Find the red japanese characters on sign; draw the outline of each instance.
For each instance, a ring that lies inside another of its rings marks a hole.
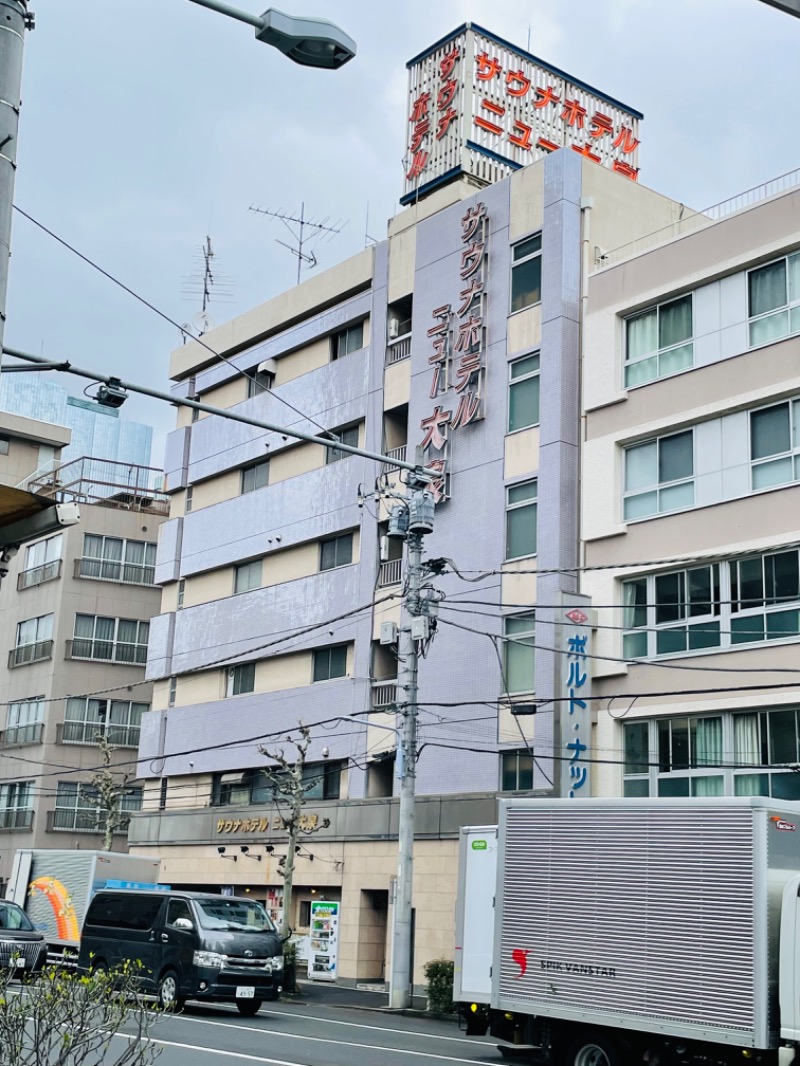
[[[420,425],[423,435],[420,445],[426,450],[426,465],[441,474],[431,485],[436,503],[449,497],[448,467],[451,433],[482,417],[485,339],[485,273],[487,261],[488,216],[483,202],[468,209],[461,220],[461,245],[458,301],[435,308],[427,335],[432,342],[427,361],[432,369],[430,399],[437,401],[432,413],[421,420]],[[452,390],[455,394],[450,401],[457,406],[446,409],[439,399]]]
[[[460,45],[455,45],[438,58],[436,69],[438,74],[435,89],[424,89],[412,98],[409,118],[410,136],[408,143],[406,181],[417,182],[429,164],[431,141],[441,141],[446,135],[451,125],[459,116],[458,110],[452,106],[457,94],[459,83],[456,73],[456,68],[461,57]]]

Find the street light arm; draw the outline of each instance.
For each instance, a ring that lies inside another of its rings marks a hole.
[[[263,30],[265,25],[265,21],[263,17],[254,15],[217,0],[189,0],[192,2],[256,27],[257,31]]]

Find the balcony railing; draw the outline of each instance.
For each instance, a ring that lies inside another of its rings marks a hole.
[[[140,733],[140,726],[129,726],[118,724],[108,724],[104,726],[94,722],[78,721],[67,721],[57,727],[57,742],[63,744],[74,744],[93,745],[97,743],[100,735],[104,736],[111,745],[123,747],[138,748]]]
[[[396,703],[397,695],[397,678],[388,680],[372,681],[372,710],[388,708],[392,706]]]
[[[29,830],[32,828],[34,813],[33,809],[5,809],[0,811],[0,831]]]
[[[42,742],[43,730],[43,723],[28,723],[30,724],[9,727],[0,734],[0,746],[4,747],[19,746],[29,744],[36,744]]]
[[[407,453],[407,445],[403,445],[398,447],[386,450],[385,454],[393,460],[397,462],[405,462]],[[397,468],[394,462],[384,462],[382,465],[382,474]]]
[[[74,577],[120,583],[153,586],[155,579],[155,567],[150,565],[107,560],[87,557],[83,557],[75,560]]]
[[[407,334],[392,341],[388,342],[386,351],[385,362],[386,365],[391,365],[409,357],[411,353],[411,334]]]
[[[385,561],[380,563],[378,578],[378,587],[383,587],[400,583],[402,578],[402,559],[396,559]]]
[[[91,660],[132,665],[145,665],[147,658],[147,645],[124,643],[115,643],[105,640],[94,640],[87,638],[75,638],[66,642],[66,658],[72,660]]]
[[[103,813],[90,810],[77,810],[70,808],[57,808],[47,814],[47,831],[64,831],[102,834],[105,829],[105,819]],[[130,815],[126,815],[122,824],[114,829],[114,833],[126,833],[130,819]]]
[[[17,583],[17,589],[20,591],[60,577],[62,561],[57,559],[21,572],[18,576]]]
[[[8,664],[9,668],[13,668],[38,661],[52,659],[53,639],[20,645],[10,650]]]
[[[43,468],[17,486],[61,502],[92,504],[133,511],[163,515],[169,514],[169,497],[164,490],[164,475],[162,471],[133,464],[85,456],[70,462]]]

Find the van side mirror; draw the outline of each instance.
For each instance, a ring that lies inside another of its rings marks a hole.
[[[174,928],[184,930],[193,930],[194,926],[191,920],[179,916],[173,923]]]

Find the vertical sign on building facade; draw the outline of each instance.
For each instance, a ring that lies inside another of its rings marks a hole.
[[[590,617],[585,605],[571,604],[566,596],[558,615],[561,653],[557,670],[562,680],[559,694],[561,733],[560,768],[561,796],[565,798],[587,798],[591,796],[591,767],[592,763],[591,742],[592,716],[590,699],[592,683],[592,634]]]
[[[437,504],[449,497],[449,460],[452,434],[483,417],[487,312],[486,303],[489,220],[485,204],[481,201],[468,208],[461,219],[461,247],[458,279],[453,286],[459,298],[432,310],[432,323],[426,332],[431,344],[427,361],[431,369],[430,399],[434,405],[433,412],[420,421],[423,436],[419,444],[425,451],[425,465],[439,472],[439,478],[430,484]]]
[[[634,181],[638,179],[639,120],[642,114],[468,22],[446,39],[409,62],[409,97],[406,142],[406,178],[402,203],[408,203],[431,188],[463,172],[489,184],[559,148],[568,147],[583,156]]]
[[[333,901],[313,900],[310,906],[310,930],[308,960],[308,975],[311,980],[336,981],[338,949],[338,929],[341,903]]]

